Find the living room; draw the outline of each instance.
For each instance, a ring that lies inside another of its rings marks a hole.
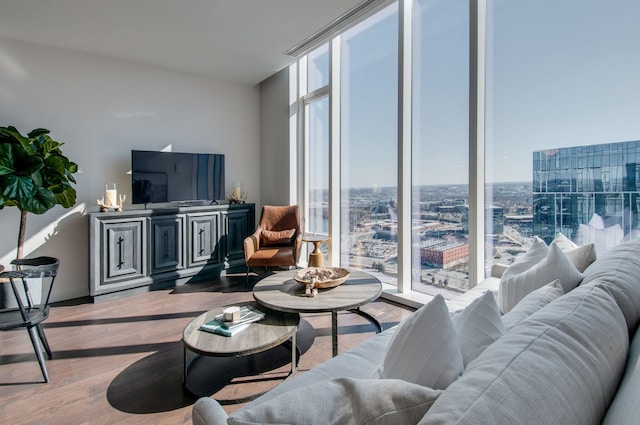
[[[43,215],[29,214],[25,256],[52,255],[62,260],[54,301],[69,301],[89,295],[89,226],[87,214],[99,210],[95,200],[104,196],[105,183],[117,183],[120,192],[131,199],[131,149],[225,154],[227,191],[240,182],[258,213],[264,204],[286,205],[304,200],[298,176],[299,152],[292,147],[292,110],[297,99],[291,99],[288,66],[297,60],[283,53],[361,2],[266,2],[259,5],[242,3],[232,6],[213,1],[209,6],[197,1],[185,8],[148,1],[133,6],[121,1],[108,7],[71,0],[56,4],[7,0],[0,7],[0,113],[2,125],[14,125],[24,133],[39,127],[49,128],[54,138],[65,143],[63,153],[79,164],[76,205],[69,209],[56,208]],[[488,122],[507,121],[518,124],[510,129],[538,149],[588,145],[638,139],[637,108],[637,80],[630,77],[638,68],[635,51],[611,53],[617,60],[601,55],[579,65],[587,69],[564,94],[557,88],[572,78],[562,74],[561,82],[537,90],[543,100],[529,109],[507,108],[508,102],[496,103]],[[410,207],[399,211],[398,250],[397,272],[392,275],[399,293],[412,294],[415,303],[424,293],[413,288],[410,265]],[[209,26],[232,34],[211,40],[235,67],[219,66],[217,75],[207,75],[203,68],[220,61],[188,43],[202,34],[187,28]],[[0,229],[5,236],[0,247],[0,264],[7,265],[15,256],[19,211],[12,207],[1,210]],[[451,144],[451,158],[442,161],[448,168],[462,156],[466,158],[457,169],[469,169],[479,153],[468,150],[467,117],[461,129],[463,145]],[[531,150],[522,149],[526,165],[508,155],[497,155],[484,166],[492,173],[505,167],[528,169],[531,162]],[[236,32],[255,37],[256,46],[239,57],[232,49]],[[626,18],[633,15],[634,6],[618,1],[621,33],[617,36],[633,39]],[[505,142],[493,146],[493,151],[518,150],[519,140],[504,136],[502,127],[489,128],[488,134],[499,134]],[[546,98],[555,117],[565,113],[566,128],[552,125],[540,106]],[[481,184],[465,193],[478,212],[484,209]],[[270,38],[260,32],[262,27],[291,29],[286,36]],[[581,118],[574,105],[587,103],[586,99],[596,99],[599,104]],[[555,56],[542,59],[538,71],[554,75]],[[507,78],[514,94],[526,85],[527,76]],[[485,265],[479,259],[469,272],[472,281],[479,281]],[[401,197],[410,193],[410,185],[398,177],[400,166],[394,169]],[[568,50],[575,51],[577,34],[590,33],[582,27],[569,35]],[[593,79],[609,60],[616,71],[600,79]],[[594,21],[599,12],[592,3],[579,10]],[[478,259],[484,243],[477,236],[470,249]],[[332,264],[349,255],[335,248],[330,252]],[[272,56],[264,60],[257,39],[267,43]],[[339,212],[333,210],[331,220],[340,222]],[[592,92],[581,91],[584,85],[598,87]],[[481,222],[471,209],[471,221]],[[340,233],[331,233],[332,240],[340,240]],[[339,199],[339,190],[334,190],[332,201]],[[209,11],[216,17],[213,22],[203,10]],[[605,78],[611,85],[599,85]],[[502,70],[491,78],[505,75]],[[109,51],[118,45],[122,51]],[[411,155],[400,161],[411,162]],[[286,25],[296,21],[295,29]],[[248,8],[252,13],[243,20]]]

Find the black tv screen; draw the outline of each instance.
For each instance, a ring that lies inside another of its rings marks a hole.
[[[132,203],[134,204],[205,200],[214,201],[225,199],[225,163],[223,154],[204,154],[132,150],[131,157],[132,183]]]

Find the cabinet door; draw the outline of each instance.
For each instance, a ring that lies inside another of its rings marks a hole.
[[[101,249],[103,257],[102,268],[102,283],[106,284],[144,276],[143,253],[143,220],[135,220],[128,222],[106,222],[102,223],[104,236]]]
[[[183,234],[182,229],[184,220],[182,216],[174,216],[167,218],[150,218],[151,228],[151,274],[169,271],[183,268]]]
[[[244,239],[255,230],[254,228],[253,211],[251,208],[229,210],[226,214],[226,221],[225,225],[226,235],[226,259],[229,263],[238,262],[244,262]]]
[[[189,215],[188,219],[189,227],[189,267],[211,263],[221,263],[221,254],[218,244],[220,237],[220,213],[215,213],[211,214],[197,214]]]

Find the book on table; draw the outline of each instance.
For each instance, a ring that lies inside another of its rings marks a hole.
[[[240,311],[240,318],[235,321],[223,321],[223,314],[216,315],[214,319],[207,322],[200,326],[200,330],[201,330],[225,336],[232,336],[247,328],[250,324],[265,318],[265,313],[251,306],[241,306]]]

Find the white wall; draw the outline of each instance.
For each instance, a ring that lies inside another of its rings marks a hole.
[[[261,116],[261,160],[262,164],[261,173],[261,198],[264,205],[288,205],[294,202],[296,198],[295,189],[290,186],[291,162],[296,160],[290,156],[290,120],[296,112],[297,104],[289,105],[289,92],[290,76],[289,69],[285,68],[262,82],[260,86]]]
[[[28,214],[25,256],[50,255],[61,258],[61,269],[53,297],[56,301],[88,295],[88,212],[97,211],[96,200],[104,195],[104,183],[115,182],[130,202],[130,149],[159,150],[170,144],[175,151],[225,154],[227,192],[234,182],[241,181],[248,194],[248,202],[260,203],[260,89],[125,61],[0,38],[0,126],[14,125],[24,134],[35,128],[42,127],[49,129],[54,139],[65,143],[63,154],[79,164],[81,172],[76,175],[77,207],[67,210],[58,206],[42,216]],[[16,208],[0,209],[0,264],[6,265],[14,257],[20,216]]]

